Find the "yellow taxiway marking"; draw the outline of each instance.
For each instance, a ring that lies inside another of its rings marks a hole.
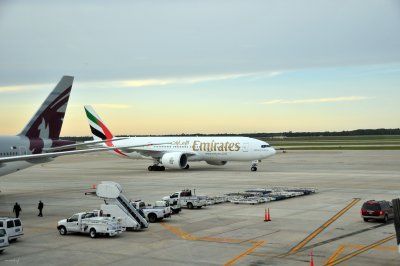
[[[323,265],[327,265],[327,264],[332,262],[336,260],[341,253],[343,253],[346,247],[346,245],[341,245],[333,254],[327,261],[325,261]]]
[[[247,255],[265,243],[265,241],[261,240],[247,240],[239,239],[221,238],[199,237],[195,237],[175,226],[168,225],[164,223],[160,223],[161,226],[173,233],[181,238],[185,240],[196,241],[204,241],[222,243],[229,243],[233,244],[242,243],[249,243],[253,244],[253,246],[244,252],[240,254],[223,265],[226,266],[230,266],[234,264],[236,262],[243,257]]]
[[[351,208],[362,199],[358,198],[354,198],[352,202],[350,203],[344,208],[332,217],[326,222],[321,226],[302,241],[297,245],[290,250],[287,254],[283,254],[283,256],[291,255],[297,252],[308,243],[313,239],[331,224],[335,221]]]
[[[323,265],[326,266],[333,266],[343,262],[356,256],[362,253],[371,249],[390,250],[387,248],[378,247],[378,246],[391,240],[396,238],[396,235],[392,235],[388,237],[387,237],[372,244],[367,246],[358,246],[348,245],[346,246],[353,247],[361,247],[361,248],[341,258],[337,259],[336,259],[339,255],[340,253],[344,251],[344,248],[340,250],[339,249],[335,251],[334,255]],[[396,250],[397,252],[397,248],[393,249],[389,249],[392,250]],[[332,259],[335,255],[335,259],[333,261]]]

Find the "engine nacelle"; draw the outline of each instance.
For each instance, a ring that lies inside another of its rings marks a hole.
[[[170,152],[172,153],[167,153],[163,155],[161,159],[161,163],[167,168],[178,169],[182,169],[186,167],[187,165],[187,156],[184,154],[180,152]]]
[[[220,166],[228,164],[227,163],[227,161],[206,161],[207,164]]]

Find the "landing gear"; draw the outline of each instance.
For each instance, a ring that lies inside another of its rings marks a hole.
[[[186,170],[190,168],[189,164],[188,164],[183,168]]]
[[[165,171],[165,167],[161,165],[153,164],[155,165],[152,165],[148,167],[148,171]]]
[[[261,161],[257,160],[254,160],[256,161],[252,161],[251,171],[253,172],[257,171],[257,167],[259,162]]]

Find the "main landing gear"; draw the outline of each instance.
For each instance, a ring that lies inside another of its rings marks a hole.
[[[165,167],[161,165],[155,164],[153,165],[152,165],[148,167],[148,171],[165,171]]]
[[[252,161],[251,171],[253,172],[257,171],[257,167],[259,162],[261,161],[257,160],[254,160],[256,161]]]

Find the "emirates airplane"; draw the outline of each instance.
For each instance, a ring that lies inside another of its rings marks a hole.
[[[15,136],[0,136],[0,176],[6,175],[34,165],[49,162],[54,158],[59,156],[110,150],[112,148],[88,148],[80,150],[73,150],[79,146],[84,146],[99,143],[105,143],[110,140],[105,139],[100,141],[95,141],[82,144],[75,144],[75,142],[66,140],[60,140],[59,137],[73,82],[74,77],[68,76],[64,76],[48,96],[39,109],[21,132]],[[114,142],[123,139],[124,138],[113,139]]]
[[[189,169],[188,161],[205,161],[207,164],[220,166],[224,165],[229,161],[251,161],[251,171],[257,171],[257,165],[261,160],[271,156],[276,153],[275,149],[266,142],[251,138],[245,137],[130,137],[125,139],[119,139],[117,144],[128,148],[119,148],[109,141],[99,144],[108,147],[115,147],[113,153],[124,158],[133,159],[149,159],[153,160],[153,164],[148,167],[148,171],[163,171],[167,168],[174,169]],[[85,106],[85,110],[94,141],[109,140],[115,138],[91,106]]]

